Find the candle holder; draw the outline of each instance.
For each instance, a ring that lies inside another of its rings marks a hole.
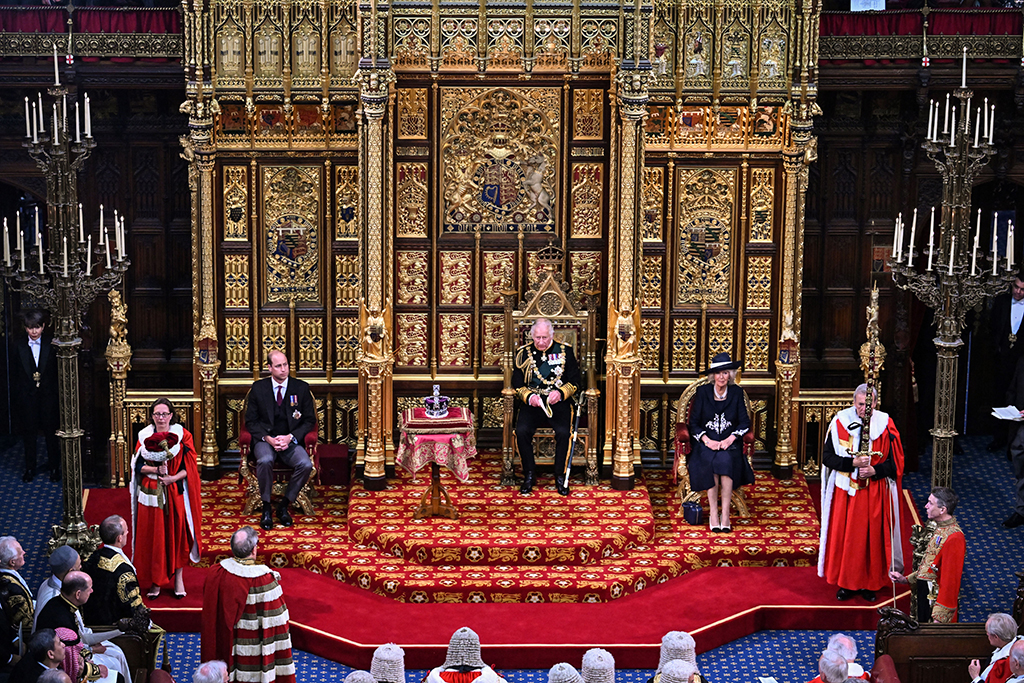
[[[85,136],[81,134],[77,107],[75,131],[69,131],[68,119],[67,88],[59,84],[47,89],[53,101],[53,121],[48,131],[44,126],[45,118],[40,111],[31,120],[26,113],[26,136],[23,145],[45,175],[47,190],[47,246],[24,245],[18,238],[21,251],[12,259],[8,241],[0,271],[10,287],[35,299],[50,313],[54,323],[54,342],[58,363],[58,379],[61,456],[63,471],[63,521],[55,526],[49,544],[51,550],[66,544],[75,547],[84,558],[97,547],[99,540],[94,527],[90,530],[84,520],[82,497],[82,454],[79,395],[78,354],[81,343],[82,318],[95,298],[120,284],[129,265],[119,236],[120,250],[110,255],[111,241],[107,239],[90,254],[88,248],[92,241],[82,239],[85,235],[78,202],[77,177],[96,144],[92,136],[87,104]]]
[[[963,343],[961,338],[966,312],[986,299],[1006,290],[1013,279],[1012,244],[1008,244],[1005,269],[1000,267],[997,251],[978,253],[978,235],[970,242],[971,194],[973,179],[989,161],[995,150],[989,142],[994,124],[994,112],[990,120],[987,111],[972,122],[968,103],[974,94],[963,85],[952,93],[960,104],[953,109],[953,125],[940,134],[938,111],[934,111],[934,128],[929,124],[931,136],[921,146],[941,174],[943,183],[942,208],[937,250],[928,261],[916,252],[912,242],[905,258],[899,243],[896,259],[889,262],[895,285],[911,292],[923,303],[934,310],[938,333],[934,340],[938,355],[934,410],[932,486],[949,486],[951,481],[956,397],[958,357]],[[983,123],[989,135],[976,135],[982,131],[971,130]],[[926,263],[932,264],[926,270],[917,270]]]

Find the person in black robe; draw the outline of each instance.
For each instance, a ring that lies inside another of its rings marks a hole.
[[[21,436],[24,447],[24,469],[22,480],[26,482],[31,481],[35,475],[37,467],[37,439],[40,431],[44,434],[51,482],[60,479],[60,458],[59,440],[56,434],[59,424],[57,363],[55,350],[52,345],[53,336],[45,333],[44,315],[40,310],[26,310],[21,317],[27,335],[17,340],[12,349],[10,370],[11,376],[12,415],[16,432]]]
[[[35,683],[40,675],[50,669],[54,669],[63,662],[65,654],[65,646],[53,629],[38,629],[28,640],[27,652],[12,670],[8,683]]]
[[[743,389],[731,382],[731,370],[741,367],[741,361],[732,362],[727,352],[715,355],[706,372],[713,376],[710,383],[698,387],[692,400],[689,417],[689,428],[694,444],[687,463],[692,491],[706,490],[710,509],[709,521],[711,532],[731,532],[730,511],[732,492],[735,488],[755,482],[753,471],[742,451],[742,438],[750,430],[750,421],[744,401]],[[721,513],[719,514],[718,486],[721,485]]]

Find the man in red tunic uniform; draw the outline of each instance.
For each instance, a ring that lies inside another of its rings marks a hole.
[[[232,535],[231,546],[234,557],[222,560],[208,576],[204,589],[203,620],[201,638],[203,660],[221,660],[227,663],[231,681],[250,683],[269,683],[276,680],[286,683],[294,683],[295,676],[288,622],[289,614],[285,604],[277,573],[256,561],[258,534],[252,527],[244,526]]]
[[[893,582],[908,583],[918,592],[918,610],[917,619],[922,622],[953,623],[958,621],[958,599],[965,555],[965,537],[952,514],[956,508],[959,496],[947,487],[934,487],[925,506],[929,521],[936,524],[918,569],[905,577],[898,571],[889,572]]]
[[[875,592],[889,585],[889,570],[903,570],[905,535],[901,529],[899,514],[900,504],[899,495],[904,464],[903,451],[899,435],[891,418],[884,412],[873,409],[870,420],[871,455],[856,456],[866,412],[868,387],[863,383],[855,390],[853,406],[839,412],[831,422],[822,452],[821,525],[818,574],[838,587],[837,598],[845,601],[859,594],[871,601],[875,601]]]

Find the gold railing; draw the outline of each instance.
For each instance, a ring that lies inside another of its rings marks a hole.
[[[836,413],[852,405],[852,392],[848,390],[802,390],[796,401],[799,407],[798,434],[798,460],[806,477],[816,477],[820,475],[821,460],[821,448],[829,424]],[[807,428],[813,424],[818,425],[816,430]],[[812,437],[816,443],[808,443]]]

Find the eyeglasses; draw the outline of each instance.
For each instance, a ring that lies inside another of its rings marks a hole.
[[[154,417],[158,417],[162,418],[164,417],[168,417],[172,415],[172,413],[168,412],[155,412],[151,414]]]

